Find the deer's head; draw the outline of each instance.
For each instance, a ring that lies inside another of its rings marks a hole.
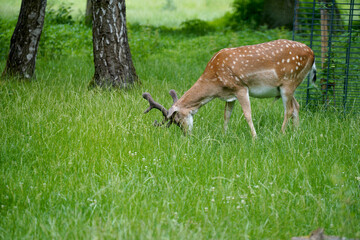
[[[183,131],[185,135],[190,129],[191,131],[192,123],[192,118],[191,114],[190,114],[176,106],[176,102],[178,101],[178,98],[176,93],[175,90],[170,90],[169,94],[170,94],[173,100],[173,104],[171,108],[168,110],[163,106],[159,103],[154,101],[154,100],[150,94],[146,92],[142,95],[144,99],[145,99],[149,102],[150,106],[144,111],[145,114],[149,112],[149,111],[153,109],[157,109],[161,111],[164,117],[163,121],[160,124],[159,122],[155,120],[154,125],[157,126],[161,126],[167,123],[166,126],[168,127],[172,125],[173,123],[180,127]]]

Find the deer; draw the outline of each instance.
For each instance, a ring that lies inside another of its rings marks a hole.
[[[182,129],[185,135],[191,134],[193,126],[193,117],[201,107],[213,99],[218,98],[225,101],[224,120],[224,129],[226,134],[228,129],[228,125],[236,100],[240,103],[245,118],[250,128],[252,137],[256,138],[257,136],[252,119],[250,101],[250,97],[259,98],[275,98],[275,100],[281,98],[284,106],[284,118],[281,129],[284,134],[288,122],[292,117],[294,126],[297,128],[299,124],[299,104],[294,97],[294,93],[297,88],[308,75],[314,84],[316,77],[316,70],[314,53],[311,48],[302,43],[284,39],[271,41],[254,45],[249,45],[233,48],[226,48],[219,51],[214,55],[207,64],[203,73],[190,89],[185,92],[179,99],[174,89],[169,92],[173,100],[173,104],[168,110],[163,106],[152,98],[151,94],[147,92],[143,93],[143,98],[147,100],[150,106],[146,109],[144,113],[148,113],[151,109],[157,109],[161,111],[164,117],[163,121],[159,123],[155,121],[156,126],[176,124]]]

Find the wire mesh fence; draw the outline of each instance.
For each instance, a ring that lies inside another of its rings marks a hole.
[[[309,80],[303,82],[296,92],[297,97],[301,103],[305,104],[309,107],[321,107],[327,110],[340,110],[346,113],[351,112],[360,113],[360,0],[312,0],[295,0],[295,13],[294,22],[293,39],[304,43],[311,47],[315,53],[317,70],[317,82],[316,86],[312,85]]]

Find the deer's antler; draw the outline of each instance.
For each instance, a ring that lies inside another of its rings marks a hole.
[[[168,119],[167,120],[168,111],[165,107],[158,103],[154,101],[154,100],[150,94],[146,92],[142,95],[144,99],[145,99],[149,102],[150,106],[144,111],[144,114],[148,113],[149,111],[153,109],[157,109],[161,111],[164,117],[164,121],[163,119],[162,123],[158,123],[156,120],[154,124],[156,126],[160,126],[164,124]]]
[[[175,89],[174,91],[173,89],[169,91],[169,93],[171,96],[173,100],[173,104],[175,104],[178,100],[177,93],[176,95]]]

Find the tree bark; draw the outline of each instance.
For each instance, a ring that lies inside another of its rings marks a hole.
[[[3,76],[16,76],[25,79],[29,79],[34,76],[37,52],[40,39],[43,27],[47,0],[22,0],[21,8],[16,26],[10,42],[10,50],[4,71],[3,72]]]
[[[136,83],[140,83],[140,82],[136,74],[131,55],[128,40],[126,24],[126,15],[125,0],[92,0],[93,8],[93,47],[95,72],[91,86],[98,86],[107,88],[112,87],[125,89],[130,87]]]

